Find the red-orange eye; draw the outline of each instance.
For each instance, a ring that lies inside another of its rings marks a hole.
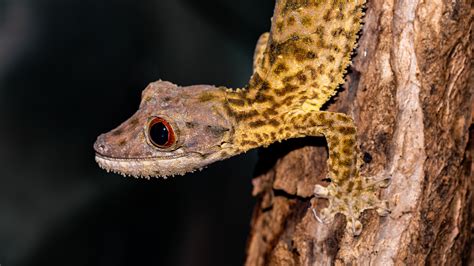
[[[157,147],[162,148],[169,148],[175,143],[176,139],[175,134],[170,124],[164,119],[159,117],[154,117],[150,122],[148,128],[148,137],[151,143]]]

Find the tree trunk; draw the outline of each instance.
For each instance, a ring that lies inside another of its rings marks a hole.
[[[380,218],[374,210],[365,211],[361,218],[364,228],[360,236],[354,237],[345,230],[345,217],[338,214],[332,224],[321,224],[315,218],[311,210],[312,205],[318,211],[328,204],[326,200],[313,198],[314,184],[325,184],[327,150],[324,139],[305,138],[275,145],[262,151],[258,170],[260,174],[254,180],[254,194],[259,198],[252,219],[247,251],[247,265],[309,265],[330,264],[385,265],[414,264],[459,265],[466,261],[470,255],[472,181],[471,170],[472,144],[468,143],[472,114],[473,79],[471,70],[472,50],[472,2],[467,0],[432,0],[428,1],[372,0],[367,3],[365,23],[345,86],[328,106],[328,110],[343,112],[353,116],[358,128],[358,139],[365,163],[361,171],[367,176],[373,176],[385,170],[393,175],[389,188],[380,190],[380,197],[390,201],[391,215]]]

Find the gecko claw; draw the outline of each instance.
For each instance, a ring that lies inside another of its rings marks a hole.
[[[319,223],[324,224],[325,224],[325,223],[322,218],[319,217],[315,209],[315,208],[312,207],[311,210],[315,218]]]
[[[334,217],[334,213],[333,215],[328,208],[325,208],[320,211],[319,216],[315,208],[312,207],[311,209],[316,220],[321,223],[323,224],[327,224],[331,222]]]
[[[324,224],[329,224],[332,219],[333,219],[333,215],[331,214],[327,208],[325,208],[321,210],[319,216],[315,208],[311,208],[312,211],[315,218],[319,223]]]

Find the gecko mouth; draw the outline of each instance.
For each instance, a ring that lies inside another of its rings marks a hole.
[[[195,153],[191,153],[184,155],[142,158],[118,158],[108,157],[96,152],[95,159],[99,166],[108,172],[112,172],[126,176],[132,176],[138,178],[144,178],[149,179],[152,177],[160,177],[167,178],[168,176],[183,175],[188,172],[192,172],[203,167],[202,164],[202,155]]]

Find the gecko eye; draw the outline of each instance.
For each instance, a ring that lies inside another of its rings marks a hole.
[[[155,146],[159,148],[168,148],[172,146],[176,140],[175,134],[170,124],[164,119],[159,117],[154,117],[156,118],[151,119],[148,126],[148,137],[150,142]]]

